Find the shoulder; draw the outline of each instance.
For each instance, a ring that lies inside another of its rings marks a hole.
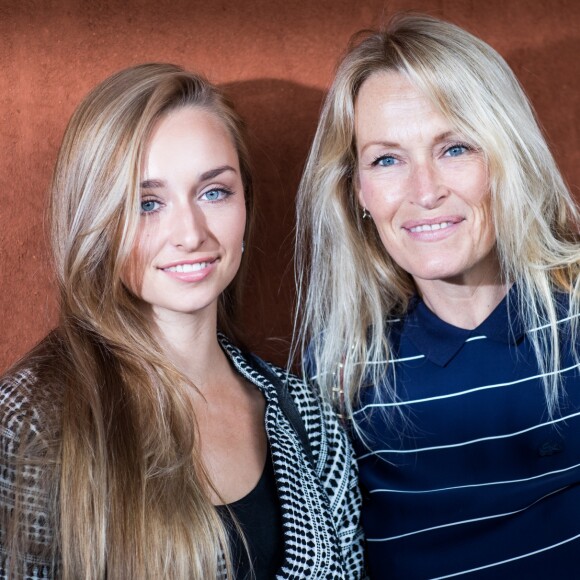
[[[309,382],[286,370],[270,363],[266,363],[281,381],[282,380],[287,391],[294,403],[305,420],[309,420],[315,418],[320,417],[324,411],[322,402],[316,391]]]
[[[246,379],[253,383],[263,392],[268,404],[281,408],[284,414],[288,414],[283,400],[287,395],[299,414],[314,452],[323,446],[329,432],[341,429],[333,412],[319,397],[310,384],[297,376],[278,366],[263,360],[258,356],[242,350],[235,346],[225,336],[219,335],[220,343],[236,368]]]
[[[264,360],[257,355],[243,350],[236,346],[226,337],[220,334],[218,338],[222,347],[238,371],[261,390],[269,403],[278,403],[282,390],[290,396],[305,422],[320,415],[322,411],[320,402],[316,393],[307,382],[285,369]]]
[[[10,565],[22,572],[23,577],[51,577],[56,564],[54,533],[56,517],[54,513],[58,472],[58,436],[60,425],[59,397],[55,396],[56,390],[48,384],[44,370],[44,359],[36,349],[0,378],[0,488],[0,579],[4,568],[12,560]],[[16,530],[15,534],[7,534],[6,530]],[[26,527],[19,528],[26,521]]]
[[[580,309],[580,305],[577,301],[571,300],[570,294],[562,291],[557,291],[553,293],[556,314],[559,320],[568,319],[572,314],[577,316]]]
[[[53,355],[49,339],[45,339],[4,375],[0,376],[0,437],[14,441],[40,444],[44,437],[44,433],[58,428],[62,398],[62,382],[58,378],[61,366]]]
[[[38,410],[32,402],[34,398],[33,394],[38,384],[38,377],[32,368],[21,368],[13,373],[9,373],[0,379],[0,416],[1,434],[3,438],[8,438],[13,440],[20,439],[21,434],[24,429],[37,433],[39,429],[40,417]]]
[[[218,339],[222,348],[230,359],[232,363],[240,373],[263,390],[267,391],[271,388],[273,392],[276,392],[274,382],[281,381],[288,389],[297,402],[304,398],[308,398],[310,389],[300,378],[284,369],[263,359],[259,356],[246,350],[244,350],[233,343],[224,335],[218,332]],[[310,396],[315,397],[313,392],[310,392]]]
[[[573,336],[578,341],[578,325],[580,321],[580,297],[575,297],[566,291],[555,289],[542,299],[514,285],[514,289],[510,293],[510,308],[519,318],[528,338],[538,337],[544,341],[549,341],[553,331],[565,340],[571,340]]]
[[[265,363],[278,378],[283,381],[283,385],[296,408],[303,424],[316,465],[317,474],[324,482],[331,474],[335,481],[340,481],[346,474],[350,465],[353,461],[351,448],[346,433],[335,412],[329,403],[320,397],[313,385],[299,377],[271,363]],[[283,411],[288,414],[288,410]]]

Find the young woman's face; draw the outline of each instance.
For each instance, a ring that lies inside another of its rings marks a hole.
[[[145,152],[141,178],[141,213],[138,237],[133,255],[133,264],[137,264],[138,283],[130,282],[129,286],[142,300],[150,305],[155,316],[162,317],[170,313],[196,314],[202,312],[217,313],[217,299],[234,277],[240,265],[246,217],[244,194],[237,152],[228,131],[216,116],[200,108],[188,107],[171,112],[160,120],[154,128]]]
[[[370,213],[386,251],[399,266],[412,275],[419,289],[423,291],[442,280],[460,284],[477,284],[497,275],[494,228],[490,213],[490,196],[485,159],[481,151],[457,131],[421,92],[402,75],[395,73],[375,73],[362,84],[356,104],[355,125],[358,162],[359,201]]]

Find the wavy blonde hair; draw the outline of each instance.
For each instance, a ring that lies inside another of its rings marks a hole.
[[[181,107],[199,107],[216,116],[228,130],[237,149],[248,212],[246,236],[250,227],[253,201],[251,173],[240,119],[218,90],[201,77],[169,64],[145,64],[121,71],[102,82],[81,103],[68,124],[56,164],[51,193],[52,240],[60,295],[60,325],[34,358],[44,369],[38,380],[43,390],[54,389],[54,398],[62,398],[62,412],[46,459],[54,466],[55,499],[51,518],[56,524],[62,579],[215,578],[229,553],[227,531],[207,494],[212,486],[201,462],[194,412],[187,392],[193,386],[168,362],[142,314],[138,300],[123,284],[121,274],[127,267],[135,241],[140,211],[140,169],[149,134],[160,118]],[[240,273],[220,298],[217,327],[235,338],[235,314],[239,299]]]
[[[388,320],[404,316],[415,289],[411,276],[396,265],[385,250],[372,220],[363,221],[356,194],[355,104],[361,85],[374,73],[394,72],[403,75],[427,96],[456,129],[479,146],[486,156],[502,283],[518,282],[519,310],[528,328],[543,328],[530,335],[542,372],[550,373],[544,381],[547,406],[551,413],[557,408],[561,391],[558,376],[560,353],[554,290],[570,293],[570,314],[575,322],[578,314],[578,211],[557,167],[523,90],[506,62],[489,45],[457,26],[429,16],[414,14],[397,15],[384,31],[360,33],[340,63],[325,103],[298,192],[296,254],[298,295],[295,352],[301,349],[307,374],[312,367],[323,393],[350,416],[363,384],[381,385],[387,400],[397,400],[396,388],[386,373],[391,352]]]

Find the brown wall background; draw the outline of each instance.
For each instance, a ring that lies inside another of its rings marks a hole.
[[[44,217],[45,195],[62,133],[74,108],[93,85],[120,68],[147,61],[172,62],[202,72],[216,83],[225,85],[248,123],[258,185],[260,222],[255,247],[245,318],[252,343],[260,353],[283,364],[288,349],[293,295],[292,250],[294,195],[325,90],[331,81],[335,63],[353,33],[362,28],[381,26],[394,11],[414,9],[443,17],[469,29],[495,47],[515,70],[531,98],[563,172],[577,196],[580,181],[580,3],[575,0],[323,0],[237,0],[130,0],[123,2],[111,0],[0,0],[0,370],[5,368],[43,336],[57,321],[57,308],[47,247]]]

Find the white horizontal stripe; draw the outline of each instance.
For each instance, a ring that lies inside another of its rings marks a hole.
[[[501,565],[515,561],[541,553],[558,547],[578,539],[580,539],[580,534],[579,534],[572,537],[552,545],[518,556],[500,561],[494,563],[447,575],[434,578],[431,580],[441,580],[458,576],[482,570]]]
[[[580,464],[576,464],[562,469],[547,472],[527,478],[501,481],[497,481],[477,484],[472,484],[425,490],[404,490],[380,488],[378,489],[369,490],[369,493],[387,493],[410,494],[425,494],[471,488],[521,483],[538,479],[570,471],[580,467]]]
[[[398,363],[425,358],[425,355],[418,355],[414,356],[394,359],[375,361],[358,362],[356,365],[366,365],[366,366]],[[473,341],[487,339],[487,335],[477,335],[469,338],[465,340],[465,343]],[[574,316],[569,316],[565,318],[557,320],[556,323],[557,324],[571,320],[580,316],[579,314]],[[330,374],[329,372],[323,372],[309,377],[309,380],[314,381],[318,379],[318,377]],[[528,330],[527,332],[534,332],[548,327],[551,325],[548,324]],[[400,322],[400,319],[396,319],[387,322]],[[411,402],[407,403],[397,403],[393,405],[406,404],[411,404]],[[549,376],[550,373],[542,375],[538,377]],[[370,405],[373,406],[382,406],[384,405]],[[356,413],[362,411],[362,409],[355,412]],[[384,406],[390,406],[388,404]]]
[[[390,359],[387,361],[370,361],[364,364],[371,366],[382,365],[386,363],[391,364],[389,363],[394,363],[403,362],[425,358],[425,355],[416,355],[412,356],[396,359]],[[356,363],[359,364],[361,363]]]
[[[555,324],[559,324],[563,322],[569,321],[580,316],[580,315],[576,315],[572,316],[569,316],[562,319],[558,319]],[[532,329],[529,329],[528,332],[535,332],[542,329],[550,327],[550,324],[546,324]]]
[[[394,363],[404,362],[421,359],[425,358],[425,355],[416,355],[414,356],[406,357],[398,359],[394,359],[374,361],[369,361],[362,363],[355,363],[355,366],[365,365],[366,366],[376,366]],[[315,381],[320,377],[333,373],[327,372],[323,372],[312,376],[307,379],[310,381]]]
[[[511,386],[525,382],[556,374],[561,374],[580,367],[580,364],[576,364],[569,367],[548,373],[544,373],[522,378],[514,381],[494,384],[477,387],[443,395],[418,399],[413,399],[406,401],[401,401],[386,403],[374,403],[368,404],[353,413],[354,414],[360,413],[369,408],[378,407],[396,407],[422,403],[462,396],[480,391]]]
[[[517,436],[540,428],[558,423],[575,417],[580,416],[579,412],[547,422],[538,424],[522,430],[506,434],[494,436],[484,437],[452,444],[438,446],[434,446],[414,449],[385,449],[372,451],[357,458],[359,461],[373,455],[386,454],[408,454],[436,450],[455,448],[482,442],[487,441],[499,440]]]
[[[513,515],[517,513],[520,513],[551,496],[565,489],[570,486],[565,486],[561,488],[543,496],[523,508],[514,511],[482,517],[458,521],[422,529],[394,536],[383,538],[366,538],[368,542],[384,542],[396,540],[423,533],[481,521],[485,521]]]
[[[485,335],[477,335],[479,336],[474,336],[469,338],[465,340],[465,343],[477,340],[487,339],[488,337]]]

